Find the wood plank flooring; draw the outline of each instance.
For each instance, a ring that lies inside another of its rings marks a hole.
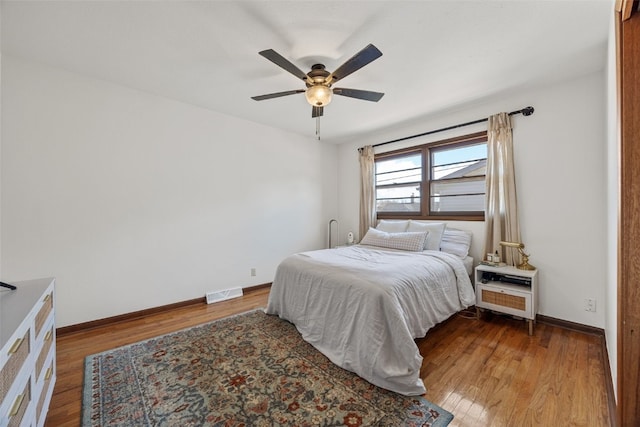
[[[450,426],[610,426],[600,337],[538,323],[534,336],[528,336],[525,322],[499,316],[478,320],[461,313],[438,326],[417,342],[423,356],[422,374],[427,390],[426,398],[453,413],[455,417]],[[202,304],[179,308],[137,319],[60,336],[57,340],[57,380],[46,423],[53,427],[80,425],[84,358],[88,355],[256,308],[266,306],[269,289],[263,288],[248,293],[240,298],[210,305]]]
[[[421,375],[427,389],[426,398],[455,414],[452,426],[610,426],[601,337],[545,324],[537,323],[534,336],[528,336],[526,322],[495,315],[479,320],[458,315],[429,332],[426,337],[417,341],[424,358]]]

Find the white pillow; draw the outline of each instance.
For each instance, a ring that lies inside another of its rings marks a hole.
[[[441,242],[441,251],[455,255],[462,259],[466,258],[468,255],[472,238],[472,233],[469,231],[446,228],[443,234]]]
[[[385,220],[380,220],[376,228],[377,229],[386,232],[391,233],[406,232],[409,224],[409,220],[399,220],[395,221]]]
[[[436,223],[418,222],[410,220],[409,225],[407,231],[411,232],[428,231],[429,233],[424,249],[427,250],[432,250],[439,251],[441,243],[442,236],[446,226],[446,223]]]
[[[360,244],[409,251],[422,251],[429,232],[411,232],[389,233],[372,228],[370,228],[361,241]]]

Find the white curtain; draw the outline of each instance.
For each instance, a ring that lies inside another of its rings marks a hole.
[[[494,254],[496,249],[508,265],[515,265],[519,263],[519,256],[517,249],[500,247],[500,241],[521,242],[517,206],[516,189],[513,156],[513,148],[511,118],[507,113],[500,113],[489,117],[488,124],[486,183],[485,236],[485,252]]]
[[[375,227],[376,217],[375,184],[375,174],[374,151],[373,146],[366,146],[359,149],[359,158],[361,175],[360,203],[359,239],[362,239],[370,227]]]

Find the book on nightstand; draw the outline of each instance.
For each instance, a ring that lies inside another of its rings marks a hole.
[[[502,262],[496,263],[484,260],[479,262],[481,263],[479,264],[494,267],[505,267],[506,265],[506,263]]]

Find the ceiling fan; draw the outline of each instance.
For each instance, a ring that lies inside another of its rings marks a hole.
[[[318,118],[323,115],[323,108],[331,102],[333,94],[375,102],[381,99],[384,93],[355,89],[332,87],[334,83],[342,79],[382,56],[382,52],[371,43],[332,72],[326,71],[324,64],[316,64],[312,66],[310,71],[306,74],[292,63],[272,49],[261,51],[259,54],[305,82],[307,89],[300,89],[255,96],[251,98],[258,101],[301,93],[305,93],[306,99],[312,106],[312,118]]]

